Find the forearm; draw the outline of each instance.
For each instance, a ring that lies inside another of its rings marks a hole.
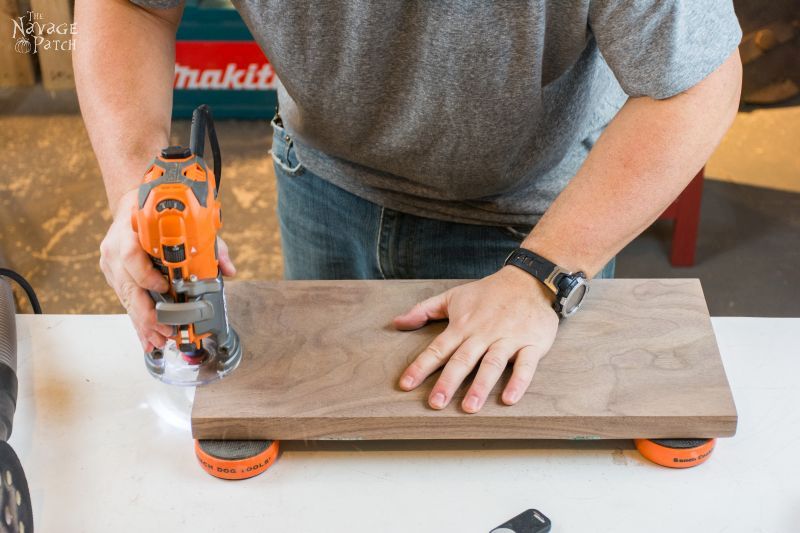
[[[631,98],[623,107],[598,140],[583,166],[521,245],[572,271],[582,270],[592,277],[629,242],[650,225],[680,193],[709,157],[730,125],[737,110],[741,83],[741,67],[738,52],[734,52],[718,69],[701,82],[682,94],[661,101],[648,98]]]
[[[114,213],[119,197],[137,187],[148,164],[157,151],[168,144],[172,102],[172,84],[174,73],[174,52],[175,34],[183,8],[148,11],[125,0],[76,0],[75,19],[80,31],[73,56],[76,85],[83,117],[104,179],[109,205]]]

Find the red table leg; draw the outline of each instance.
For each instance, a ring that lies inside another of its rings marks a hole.
[[[704,176],[704,168],[702,168],[670,207],[659,217],[674,220],[670,257],[670,261],[673,266],[690,266],[694,265]]]

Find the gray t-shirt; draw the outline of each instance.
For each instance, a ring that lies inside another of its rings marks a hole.
[[[369,1],[351,0],[308,2],[284,0],[233,0],[249,28],[266,53],[280,80],[279,103],[286,128],[294,136],[299,161],[315,174],[363,198],[395,210],[434,218],[482,224],[534,224],[579,168],[600,133],[630,95],[664,99],[688,89],[716,69],[736,48],[742,35],[730,0],[649,0]],[[176,6],[181,0],[133,0],[140,4],[158,7]]]

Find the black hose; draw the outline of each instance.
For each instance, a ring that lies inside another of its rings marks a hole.
[[[26,279],[15,271],[5,268],[0,268],[0,276],[5,276],[15,281],[25,292],[27,296],[35,314],[42,314],[42,310],[37,296],[33,288]]]

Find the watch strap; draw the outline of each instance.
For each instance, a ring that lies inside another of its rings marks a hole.
[[[554,263],[528,250],[521,248],[515,248],[507,257],[504,265],[513,265],[527,272],[544,284],[552,291],[557,294],[558,291],[548,283],[550,276],[557,267]]]

